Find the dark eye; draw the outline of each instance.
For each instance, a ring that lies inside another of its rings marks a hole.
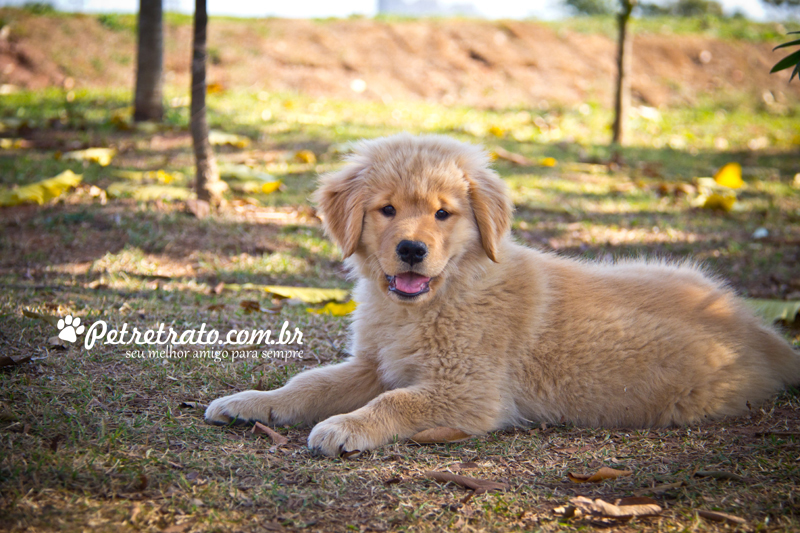
[[[438,220],[443,220],[447,219],[450,215],[450,213],[442,209],[439,209],[435,214],[435,218]]]
[[[387,205],[380,209],[381,213],[388,217],[395,216],[396,212],[395,208],[391,205]]]

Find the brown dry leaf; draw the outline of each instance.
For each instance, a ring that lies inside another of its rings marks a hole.
[[[448,472],[428,471],[424,473],[425,476],[444,483],[451,482],[473,490],[476,495],[484,493],[488,491],[496,490],[500,490],[504,491],[509,489],[508,484],[462,476]]]
[[[33,356],[12,357],[14,356],[0,356],[0,368],[10,366],[20,365],[29,362]]]
[[[570,503],[583,514],[608,518],[629,518],[639,516],[650,516],[660,514],[662,509],[654,499],[643,497],[637,497],[625,498],[617,500],[612,504],[600,499],[592,500],[583,496],[579,496],[574,498],[570,499]]]
[[[713,511],[701,510],[697,510],[698,515],[708,520],[719,522],[723,522],[733,524],[741,525],[745,525],[748,523],[745,519],[732,515],[725,513]]]
[[[69,345],[64,340],[57,336],[53,336],[47,339],[47,344],[55,348],[64,349],[68,349]]]
[[[289,442],[288,438],[278,433],[267,426],[256,421],[251,432],[255,435],[261,434],[265,434],[270,437],[273,443],[277,445],[281,445],[288,444]]]
[[[437,427],[419,432],[409,439],[415,442],[421,444],[447,443],[460,442],[471,438],[472,436],[460,430],[446,427]]]
[[[568,478],[575,483],[597,483],[609,479],[615,479],[621,477],[632,475],[632,471],[624,470],[619,470],[603,466],[598,471],[593,474],[577,474],[570,472],[568,474]]]
[[[248,314],[261,311],[261,306],[259,302],[250,300],[241,300],[240,303],[240,307],[242,307],[246,314]]]
[[[225,304],[212,304],[207,307],[207,310],[212,311],[219,311],[225,308]]]
[[[680,488],[687,485],[687,483],[683,481],[673,483],[660,485],[643,489],[638,490],[633,493],[637,496],[640,496],[646,494],[656,494],[668,491],[673,489]]]

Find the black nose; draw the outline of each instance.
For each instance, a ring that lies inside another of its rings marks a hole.
[[[422,262],[428,252],[427,246],[423,243],[418,241],[403,240],[397,245],[396,252],[402,261],[411,265]]]

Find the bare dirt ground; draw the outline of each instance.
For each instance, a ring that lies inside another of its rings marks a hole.
[[[616,43],[606,35],[581,33],[564,28],[556,29],[538,22],[455,20],[384,21],[363,19],[324,21],[269,19],[265,20],[212,19],[209,27],[210,81],[226,88],[285,91],[337,98],[383,100],[422,100],[482,107],[501,107],[589,101],[611,102]],[[37,17],[22,11],[0,10],[5,27],[0,37],[0,83],[35,89],[61,84],[69,76],[80,86],[132,87],[135,62],[135,33],[131,27],[110,24],[92,16]],[[770,68],[782,55],[771,50],[777,44],[725,40],[693,35],[639,33],[634,40],[632,91],[637,102],[654,106],[691,104],[710,92],[745,92],[759,97],[769,90],[777,100],[800,98],[800,85],[787,85],[788,74],[769,75]],[[190,23],[166,25],[165,36],[167,83],[188,89],[191,36]]]

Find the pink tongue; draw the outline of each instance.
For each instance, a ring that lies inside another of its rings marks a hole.
[[[406,273],[395,275],[395,285],[396,289],[402,292],[410,294],[415,294],[425,289],[426,285],[430,280],[430,277],[425,277],[415,273],[409,272]]]

